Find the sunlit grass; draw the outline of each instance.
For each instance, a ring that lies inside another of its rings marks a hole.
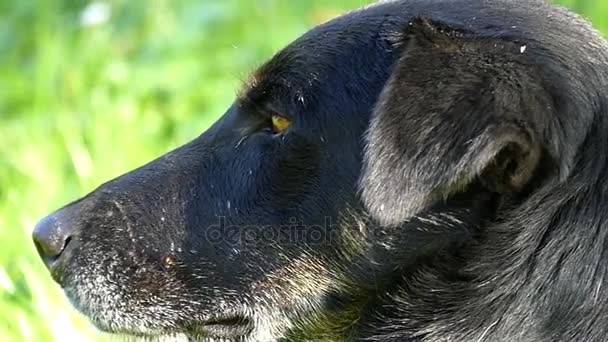
[[[4,0],[0,5],[0,341],[66,341],[92,339],[96,335],[83,318],[74,313],[37,258],[29,237],[31,230],[37,219],[60,206],[92,190],[99,184],[141,164],[195,137],[220,115],[232,100],[240,82],[252,68],[310,27],[348,9],[358,7],[370,1],[360,0],[261,1],[229,0],[120,0],[100,2],[107,10],[82,16],[88,2],[72,0]],[[566,1],[594,20],[598,28],[608,29],[608,1]]]

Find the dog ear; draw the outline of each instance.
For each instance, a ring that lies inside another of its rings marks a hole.
[[[540,80],[539,72],[526,56],[527,46],[497,38],[475,35],[424,19],[417,19],[409,24],[401,41],[403,51],[377,104],[366,137],[367,141],[361,182],[362,198],[371,215],[383,225],[398,225],[430,205],[466,188],[477,180],[491,192],[508,193],[523,191],[535,173],[543,150],[541,140],[551,106],[550,99]]]

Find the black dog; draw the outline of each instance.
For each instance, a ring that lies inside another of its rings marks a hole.
[[[314,29],[276,55],[256,73],[226,114],[202,136],[153,162],[101,186],[98,190],[41,221],[34,232],[35,243],[56,281],[61,284],[73,304],[103,330],[150,338],[257,341],[292,340],[440,341],[608,341],[608,327],[608,185],[608,45],[583,19],[539,1],[409,0],[384,2],[349,14]]]

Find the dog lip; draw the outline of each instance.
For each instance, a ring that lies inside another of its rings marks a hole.
[[[184,330],[179,329],[175,330],[140,332],[134,331],[128,328],[120,328],[112,327],[104,322],[93,320],[90,321],[100,330],[107,333],[146,338],[163,340],[164,337],[174,336],[177,334],[184,334],[184,336],[195,336],[195,340],[201,339],[207,342],[207,339],[224,341],[225,340],[231,341],[244,339],[250,334],[253,329],[253,324],[251,320],[243,316],[220,316],[201,322]]]
[[[218,316],[204,322],[198,326],[198,330],[202,331],[206,336],[217,338],[236,338],[243,337],[251,332],[253,328],[252,320],[244,316]]]

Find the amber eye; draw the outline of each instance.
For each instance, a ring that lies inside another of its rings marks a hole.
[[[272,121],[272,128],[275,133],[283,133],[288,129],[289,129],[292,123],[293,122],[289,119],[285,117],[280,115],[274,114],[271,119]]]

